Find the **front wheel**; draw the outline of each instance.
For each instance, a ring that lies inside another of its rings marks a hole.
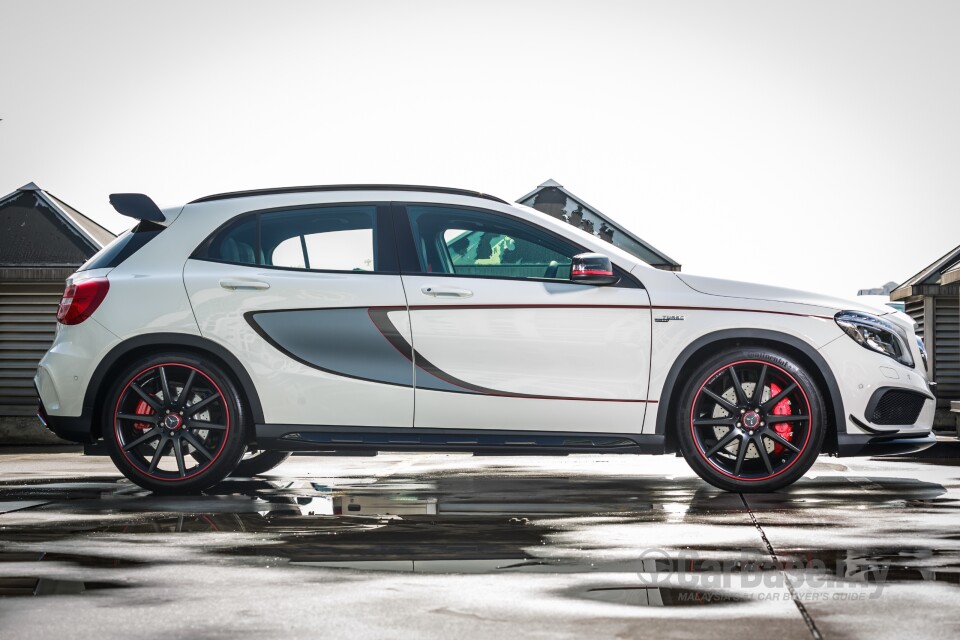
[[[738,348],[723,352],[701,365],[692,375],[683,392],[677,429],[681,453],[695,472],[706,481],[722,489],[739,492],[764,492],[779,489],[795,482],[812,466],[821,449],[826,428],[824,402],[820,391],[807,371],[793,359],[772,349]]]
[[[245,425],[247,418],[235,386],[229,377],[219,366],[190,354],[170,353],[142,359],[132,364],[119,378],[109,393],[104,408],[103,434],[111,458],[122,473],[139,486],[158,493],[194,493],[213,486],[234,470],[245,449]]]

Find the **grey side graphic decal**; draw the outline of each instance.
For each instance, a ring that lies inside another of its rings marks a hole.
[[[247,313],[247,320],[257,332],[280,351],[302,363],[329,373],[380,383],[411,387],[413,380],[412,362],[390,344],[371,321],[366,308],[342,308],[335,309],[295,310]]]
[[[297,309],[293,310],[247,312],[244,316],[250,326],[271,345],[289,357],[305,365],[331,374],[378,383],[412,388],[415,379],[417,388],[448,392],[520,398],[639,403],[656,402],[651,400],[615,399],[557,396],[514,393],[483,387],[460,379],[437,367],[416,351],[390,321],[388,315],[392,311],[405,311],[403,307],[377,307],[373,308]]]
[[[370,317],[387,339],[406,357],[411,358],[415,365],[416,387],[421,388],[462,393],[518,398],[560,400],[572,400],[606,402],[635,402],[644,403],[648,400],[594,398],[543,395],[509,392],[476,385],[458,378],[434,365],[405,341],[389,320],[387,314],[394,308],[371,308]],[[444,309],[450,307],[438,307]]]
[[[426,367],[424,363],[430,366],[422,356],[417,353],[391,322],[388,315],[392,311],[406,311],[401,308],[384,308],[369,308],[369,318],[379,331],[383,338],[408,360],[416,365],[414,371],[416,387],[441,391],[472,394],[486,392],[481,388],[475,388],[467,383],[454,379],[448,380],[444,374],[438,375]]]
[[[477,392],[434,377],[414,367],[412,348],[390,321],[387,315],[392,310],[406,310],[401,308],[336,308],[253,312],[246,314],[246,319],[253,329],[270,344],[289,357],[303,364],[328,373],[367,381],[412,388],[415,373],[418,387],[441,391],[472,393]]]

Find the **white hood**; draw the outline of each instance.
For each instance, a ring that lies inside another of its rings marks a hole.
[[[678,279],[695,291],[709,295],[732,298],[801,304],[832,309],[837,311],[846,310],[860,311],[878,315],[888,315],[896,310],[884,305],[876,305],[854,300],[838,298],[797,290],[773,286],[677,273]]]

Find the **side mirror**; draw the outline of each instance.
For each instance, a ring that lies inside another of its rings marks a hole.
[[[602,286],[616,284],[620,279],[614,272],[612,264],[608,257],[597,253],[583,253],[572,257],[570,280],[576,283]]]

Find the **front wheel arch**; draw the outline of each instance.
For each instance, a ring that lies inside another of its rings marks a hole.
[[[254,424],[261,424],[265,422],[260,398],[249,374],[238,359],[226,349],[213,341],[195,335],[175,333],[157,333],[131,338],[117,345],[103,358],[89,381],[83,405],[83,414],[90,416],[91,434],[93,441],[101,437],[102,409],[112,379],[133,362],[160,349],[187,352],[203,358],[209,358],[227,373],[243,395],[243,400]],[[247,431],[248,438],[252,441],[255,436],[255,428]]]
[[[824,398],[827,415],[827,429],[821,451],[825,453],[836,454],[838,450],[838,433],[845,432],[845,414],[839,387],[833,374],[823,357],[808,343],[794,336],[776,331],[761,329],[744,328],[723,330],[704,335],[687,346],[677,358],[668,373],[660,398],[655,430],[656,435],[665,435],[665,452],[670,453],[680,452],[676,431],[672,426],[677,424],[679,408],[684,384],[694,370],[716,354],[728,348],[741,347],[771,348],[793,357],[809,371]]]

